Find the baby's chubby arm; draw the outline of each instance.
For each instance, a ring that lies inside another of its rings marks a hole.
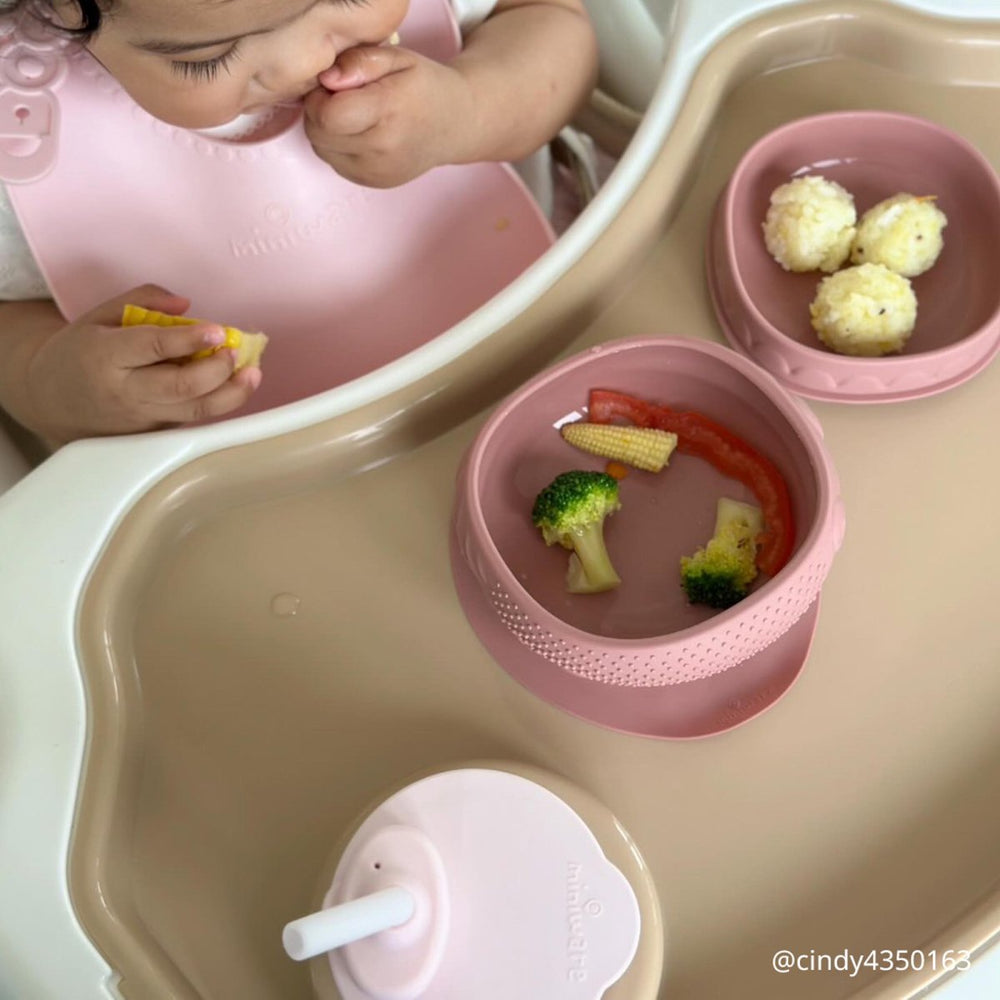
[[[449,65],[439,64],[398,46],[366,46],[348,50],[319,78],[322,86],[306,98],[306,130],[317,154],[348,179],[373,187],[395,187],[440,164],[521,159],[546,143],[568,121],[594,87],[597,67],[596,41],[581,0],[499,0],[493,14],[467,36],[463,50]]]
[[[246,402],[260,380],[260,370],[248,368],[233,374],[235,352],[223,349],[204,359],[185,361],[193,352],[224,343],[224,330],[213,323],[170,327],[140,326],[123,328],[120,323],[125,302],[179,315],[190,302],[155,285],[144,285],[106,302],[69,324],[50,301],[0,302],[0,407],[22,425],[54,447],[79,438],[146,431],[224,414]]]

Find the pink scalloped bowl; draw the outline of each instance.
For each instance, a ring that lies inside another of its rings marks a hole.
[[[1000,348],[1000,286],[994,270],[1000,255],[1000,181],[988,160],[964,138],[933,122],[905,114],[875,111],[849,111],[817,115],[793,121],[764,136],[745,153],[720,197],[710,229],[706,259],[708,283],[717,317],[730,344],[762,366],[793,392],[816,399],[860,403],[891,402],[927,396],[960,385],[987,366]],[[865,358],[838,355],[821,344],[810,324],[809,309],[822,273],[787,273],[768,253],[761,230],[773,189],[802,174],[819,174],[842,185],[854,196],[859,216],[876,202],[899,192],[934,196],[948,219],[943,250],[934,267],[911,281],[919,304],[915,330],[899,355]]]
[[[491,415],[466,453],[458,475],[453,520],[455,546],[496,617],[524,647],[573,674],[612,685],[654,687],[705,678],[736,666],[775,642],[814,604],[843,536],[844,518],[835,469],[823,443],[820,425],[805,403],[791,395],[758,366],[724,346],[697,340],[662,337],[619,340],[572,357],[526,383]],[[584,416],[590,388],[613,389],[682,409],[698,410],[737,433],[776,463],[788,484],[796,526],[795,547],[789,563],[770,580],[762,577],[747,598],[723,612],[689,604],[680,585],[679,560],[705,543],[713,529],[717,500],[723,496],[754,502],[749,490],[697,457],[675,452],[667,468],[656,474],[633,470],[621,481],[621,509],[605,522],[605,544],[623,583],[613,591],[590,595],[571,595],[564,587],[568,553],[558,546],[547,547],[530,519],[534,497],[558,474],[571,468],[602,469],[605,461],[570,447],[556,430],[564,422]]]

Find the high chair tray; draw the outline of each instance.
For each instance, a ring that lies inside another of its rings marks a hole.
[[[994,600],[1000,521],[988,512],[1000,489],[996,442],[1000,366],[942,395],[879,408],[810,401],[838,469],[847,516],[846,538],[823,588],[813,639],[784,698],[738,727],[692,740],[652,739],[594,724],[548,702],[500,669],[462,611],[449,563],[449,524],[457,464],[497,398],[556,353],[536,344],[518,365],[496,353],[497,337],[455,368],[447,387],[374,403],[260,440],[225,439],[225,424],[204,429],[219,446],[201,454],[189,443],[135,475],[134,500],[85,551],[76,537],[103,495],[105,461],[140,445],[108,442],[74,446],[34,476],[0,499],[0,544],[15,555],[0,578],[0,599],[18,610],[0,635],[4,760],[28,760],[0,792],[28,808],[0,811],[0,844],[19,843],[0,908],[0,996],[11,976],[20,996],[165,1000],[313,1000],[309,972],[283,955],[280,927],[309,908],[330,853],[374,800],[416,773],[481,758],[520,762],[561,775],[609,807],[647,859],[664,917],[663,981],[607,1000],[703,1000],[707,997],[783,1000],[904,1000],[928,990],[1000,935],[1000,734],[1000,640]],[[703,57],[661,152],[579,269],[539,301],[543,311],[613,275],[615,299],[595,317],[583,313],[570,352],[625,336],[667,334],[723,341],[702,274],[710,210],[737,159],[754,139],[784,121],[823,109],[878,106],[946,120],[1000,166],[1000,24],[947,20],[879,3],[792,4],[738,26]],[[44,800],[73,727],[52,724],[86,706],[81,778],[54,813]],[[56,937],[49,899],[61,900],[77,934]],[[804,957],[804,965],[782,975],[772,964],[777,953]],[[853,974],[822,963],[846,953],[865,962]],[[71,587],[77,598],[68,612],[51,601]],[[627,280],[619,280],[625,246],[633,250]],[[30,566],[20,538],[38,539]]]

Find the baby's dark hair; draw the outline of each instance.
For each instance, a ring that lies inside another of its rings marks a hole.
[[[92,35],[98,31],[104,14],[113,4],[114,0],[73,0],[80,12],[80,25],[72,30],[72,34],[85,37]],[[51,6],[50,0],[0,0],[0,16],[11,14],[23,10],[47,19]]]

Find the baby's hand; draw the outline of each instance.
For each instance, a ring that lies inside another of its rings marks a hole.
[[[407,182],[435,166],[461,161],[473,126],[472,97],[462,76],[457,71],[404,48],[385,46],[365,46],[343,51],[334,66],[318,77],[322,86],[305,98],[306,132],[317,154],[345,178],[371,187],[391,187]]]
[[[129,302],[154,310],[180,315],[190,302],[153,285],[144,285],[106,302],[51,335],[36,352],[27,371],[30,393],[43,435],[57,444],[84,437],[145,431],[222,415],[244,404],[260,382],[260,369],[248,368],[233,374],[235,351],[221,350],[201,360],[185,361],[194,352],[224,343],[224,330],[213,323],[167,327],[151,326],[121,327],[122,307]]]

